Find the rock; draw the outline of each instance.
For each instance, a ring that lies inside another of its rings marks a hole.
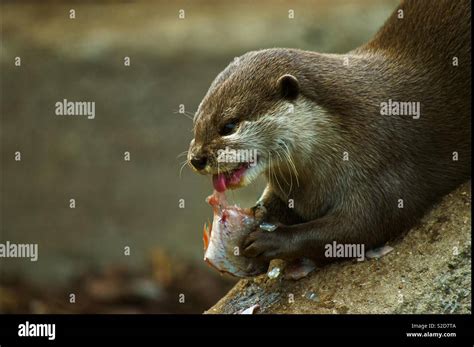
[[[259,313],[302,313],[325,314],[338,313],[361,314],[394,313],[471,313],[471,184],[468,182],[449,194],[424,217],[417,227],[398,239],[388,243],[394,250],[380,259],[370,259],[362,262],[348,261],[333,264],[317,269],[307,277],[298,281],[286,280],[281,276],[275,280],[265,275],[239,281],[231,291],[205,313],[211,314],[218,313],[233,314],[254,305],[259,305]]]

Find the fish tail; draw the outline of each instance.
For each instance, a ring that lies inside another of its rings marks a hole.
[[[209,228],[207,223],[205,223],[203,229],[203,235],[204,251],[206,251],[209,245],[210,235],[210,230],[212,226],[210,227]]]

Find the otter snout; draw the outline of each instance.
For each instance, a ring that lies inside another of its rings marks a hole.
[[[195,140],[193,139],[190,144],[189,150],[188,153],[188,162],[193,169],[197,171],[202,173],[203,171],[209,163],[209,158],[207,154],[203,151],[202,146],[199,146],[195,144]]]
[[[203,155],[196,155],[198,156],[193,156],[190,160],[191,165],[197,170],[200,171],[204,169],[206,167],[207,163],[207,156]]]

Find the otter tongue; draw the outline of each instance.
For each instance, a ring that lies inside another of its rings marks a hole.
[[[213,178],[213,185],[216,191],[220,192],[224,192],[228,187],[229,185],[234,186],[238,184],[241,180],[243,175],[246,170],[246,166],[243,166],[239,168],[230,173],[226,174],[223,173],[215,175],[214,173]]]
[[[212,178],[213,180],[213,185],[215,190],[219,192],[223,192],[225,191],[227,187],[226,182],[226,178],[224,174],[222,173],[220,174],[214,174]]]

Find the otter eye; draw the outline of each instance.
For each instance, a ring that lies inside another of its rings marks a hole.
[[[233,121],[225,124],[224,125],[220,130],[219,133],[221,136],[225,136],[230,134],[234,132],[237,127],[237,123]]]

